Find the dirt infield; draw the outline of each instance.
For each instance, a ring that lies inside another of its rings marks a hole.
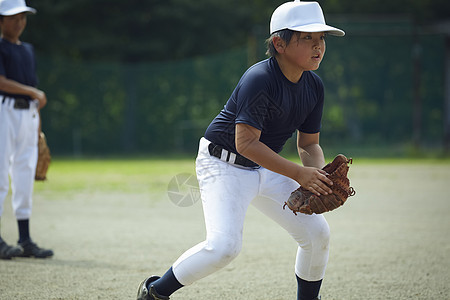
[[[31,220],[32,235],[39,245],[52,248],[55,252],[54,258],[45,260],[20,258],[8,261],[0,260],[0,299],[134,299],[139,282],[150,274],[162,274],[183,251],[203,239],[205,234],[201,206],[198,202],[189,207],[178,207],[169,200],[166,193],[91,192],[87,193],[51,192],[51,188],[43,193],[35,193],[33,216]],[[351,181],[357,192],[343,207],[326,215],[332,234],[330,259],[321,292],[323,300],[380,299],[450,299],[450,198],[450,165],[395,164],[359,165],[355,162],[350,171]],[[238,258],[222,270],[174,294],[170,299],[256,299],[295,299],[296,285],[293,268],[296,250],[296,245],[282,229],[251,207],[246,221],[243,250]],[[2,235],[7,242],[14,243],[17,239],[17,226],[12,215],[9,196],[2,219]]]

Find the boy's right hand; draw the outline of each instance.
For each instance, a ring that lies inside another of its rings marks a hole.
[[[332,193],[330,186],[334,185],[330,179],[326,177],[327,173],[324,170],[312,167],[302,167],[301,177],[297,182],[304,188],[317,195],[318,196],[323,195],[327,195]]]

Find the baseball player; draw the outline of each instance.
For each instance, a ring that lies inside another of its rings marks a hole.
[[[9,246],[0,236],[0,258],[9,259],[16,256],[45,258],[53,255],[53,251],[41,248],[30,238],[29,221],[31,214],[33,185],[37,161],[38,141],[40,126],[39,110],[46,105],[47,100],[44,92],[36,88],[37,82],[34,51],[32,45],[21,41],[20,37],[26,25],[27,13],[35,13],[36,9],[26,6],[25,0],[0,0],[0,28],[1,32],[0,45],[0,217],[3,211],[3,204],[9,189],[9,175],[11,179],[12,195],[12,206],[18,223],[19,239],[17,246]]]
[[[221,269],[233,260],[241,251],[244,218],[250,203],[287,231],[299,245],[295,263],[295,273],[298,284],[297,299],[304,300],[320,299],[319,292],[328,259],[329,249],[329,227],[323,215],[294,214],[289,210],[283,210],[283,205],[290,193],[301,185],[316,195],[326,195],[333,192],[330,188],[332,182],[321,169],[325,164],[323,152],[319,142],[319,136],[324,99],[324,89],[321,79],[312,71],[318,69],[325,53],[325,34],[340,36],[345,34],[342,30],[326,25],[321,8],[317,2],[302,2],[297,0],[280,5],[272,14],[270,25],[270,37],[267,42],[269,58],[252,66],[244,73],[226,104],[209,126],[200,141],[196,165],[196,170],[200,188],[206,228],[206,240],[189,249],[176,260],[172,266],[162,277],[150,276],[139,285],[137,299],[166,299],[177,290]],[[303,165],[292,162],[279,155],[286,141],[296,131],[298,151]]]

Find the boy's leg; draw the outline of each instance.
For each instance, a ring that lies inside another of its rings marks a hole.
[[[257,171],[240,169],[211,156],[207,150],[209,142],[203,138],[200,143],[199,152],[196,162],[196,169],[202,201],[207,236],[205,241],[186,251],[173,265],[173,272],[182,285],[188,285],[222,268],[238,255],[241,249],[244,220],[249,203],[257,194],[259,182],[259,176]]]
[[[298,286],[297,297],[298,300],[313,300],[320,299],[319,297],[319,293],[322,282],[322,280],[314,281],[307,281],[302,279],[297,276],[296,277]]]
[[[207,141],[202,138],[196,163],[196,168],[202,200],[207,237],[205,241],[200,243],[188,250],[173,264],[172,272],[168,272],[160,279],[153,282],[152,286],[161,296],[168,296],[181,286],[188,285],[217,271],[225,266],[237,256],[241,249],[244,218],[249,204],[258,192],[259,176],[257,171],[240,169],[210,156],[207,149]]]
[[[29,109],[20,110],[16,110],[16,115],[20,130],[17,134],[16,139],[16,148],[13,154],[11,172],[12,202],[15,215],[17,220],[27,220],[31,217],[32,197],[38,152],[37,142],[38,144],[38,134],[39,114],[33,104]]]
[[[300,214],[294,215],[291,210],[283,210],[284,201],[286,201],[292,191],[298,188],[298,183],[286,177],[264,169],[261,173],[261,196],[257,197],[252,203],[257,209],[261,211],[272,219],[285,229],[294,239],[298,243],[298,247],[295,268],[295,273],[300,280],[298,289],[303,289],[299,295],[304,292],[309,295],[318,293],[320,288],[319,282],[323,279],[328,260],[329,250],[329,227],[323,215],[310,215]],[[308,298],[298,298],[303,300]]]
[[[13,108],[13,103],[9,100],[2,101],[4,97],[0,97],[0,144],[2,145],[0,148],[0,218],[3,212],[3,207],[4,201],[9,191],[9,175],[11,158],[12,152],[13,154],[14,138],[15,132],[13,123],[15,119],[14,116],[15,112]],[[22,248],[8,245],[1,237],[1,230],[0,231],[0,259],[9,259],[13,257],[21,255],[23,252]],[[1,228],[1,222],[0,227]]]
[[[31,101],[29,109],[15,109],[14,118],[14,124],[17,124],[16,128],[17,130],[15,138],[15,149],[12,157],[11,168],[12,205],[18,223],[19,233],[19,244],[24,250],[21,256],[28,257],[46,258],[54,255],[52,250],[40,248],[30,237],[29,222],[31,216],[33,188],[38,154],[38,140],[39,114],[37,108],[36,101]]]
[[[11,121],[12,106],[9,106],[9,101],[7,102],[0,101],[0,144],[2,145],[0,148],[0,217],[3,212],[3,204],[6,197],[9,191],[9,180],[10,160],[12,152],[14,142],[13,141],[13,135]],[[0,100],[2,100],[3,97],[0,97]]]

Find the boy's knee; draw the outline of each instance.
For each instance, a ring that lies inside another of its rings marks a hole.
[[[313,228],[312,226],[309,230],[308,239],[299,244],[301,244],[302,248],[306,249],[310,248],[311,249],[327,249],[329,245],[330,237],[330,229],[328,224],[324,219],[323,222],[317,223]]]
[[[330,239],[330,230],[328,224],[325,225],[327,226],[323,226],[319,232],[318,231],[316,243],[319,243],[320,246],[324,248],[328,248],[329,243]]]
[[[238,239],[228,238],[220,238],[214,240],[208,241],[207,249],[216,257],[216,262],[217,266],[223,267],[229,263],[235,258],[237,257],[241,250],[242,246],[242,241]]]

